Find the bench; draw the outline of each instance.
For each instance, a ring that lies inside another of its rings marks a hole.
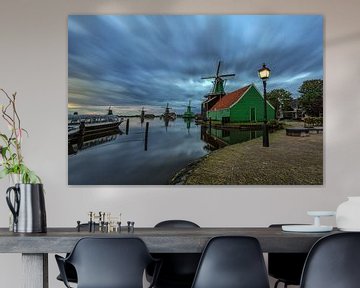
[[[287,136],[291,136],[304,137],[309,136],[309,128],[286,128],[286,134]]]

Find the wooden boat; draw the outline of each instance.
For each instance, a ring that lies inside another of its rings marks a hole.
[[[119,118],[118,116],[112,114],[110,109],[108,115],[93,115],[89,114],[79,115],[76,114],[68,116],[68,142],[79,137],[91,135],[116,129],[123,122],[123,118]]]

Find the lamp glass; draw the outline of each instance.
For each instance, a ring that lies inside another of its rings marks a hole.
[[[270,69],[269,69],[265,67],[264,67],[258,71],[259,77],[261,79],[265,80],[269,78],[270,76]]]

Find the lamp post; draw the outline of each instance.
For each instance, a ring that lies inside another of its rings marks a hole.
[[[264,116],[263,135],[263,147],[269,147],[269,135],[267,121],[267,101],[266,86],[266,82],[267,80],[270,76],[270,69],[266,67],[265,63],[264,63],[262,68],[258,70],[258,74],[260,79],[263,81],[264,97]]]

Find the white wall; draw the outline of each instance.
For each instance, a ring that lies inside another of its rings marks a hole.
[[[0,86],[9,91],[17,91],[19,108],[24,126],[31,134],[24,144],[24,152],[27,162],[42,178],[46,188],[48,226],[74,226],[77,219],[86,220],[87,210],[103,210],[123,213],[125,220],[134,220],[137,226],[151,226],[165,218],[185,218],[196,221],[202,226],[265,226],[277,222],[303,222],[312,220],[306,215],[306,210],[332,210],[349,195],[360,195],[358,184],[360,157],[360,137],[358,124],[360,120],[360,95],[358,87],[360,71],[360,23],[358,16],[360,5],[359,0],[255,0],[251,1],[231,0],[127,0],[0,0]],[[67,181],[67,14],[116,14],[191,14],[214,13],[237,14],[283,13],[298,14],[307,13],[324,15],[325,29],[324,79],[325,83],[325,114],[326,118],[324,168],[325,186],[217,186],[193,187],[151,186],[69,187]],[[1,254],[0,259],[0,277],[3,287],[20,287],[20,256]],[[3,195],[0,205],[0,226],[8,225],[8,209],[5,203],[5,189],[9,183],[3,179],[0,184]],[[50,256],[50,287],[63,287],[53,280],[56,274],[54,259]],[[327,222],[334,224],[333,219]]]

